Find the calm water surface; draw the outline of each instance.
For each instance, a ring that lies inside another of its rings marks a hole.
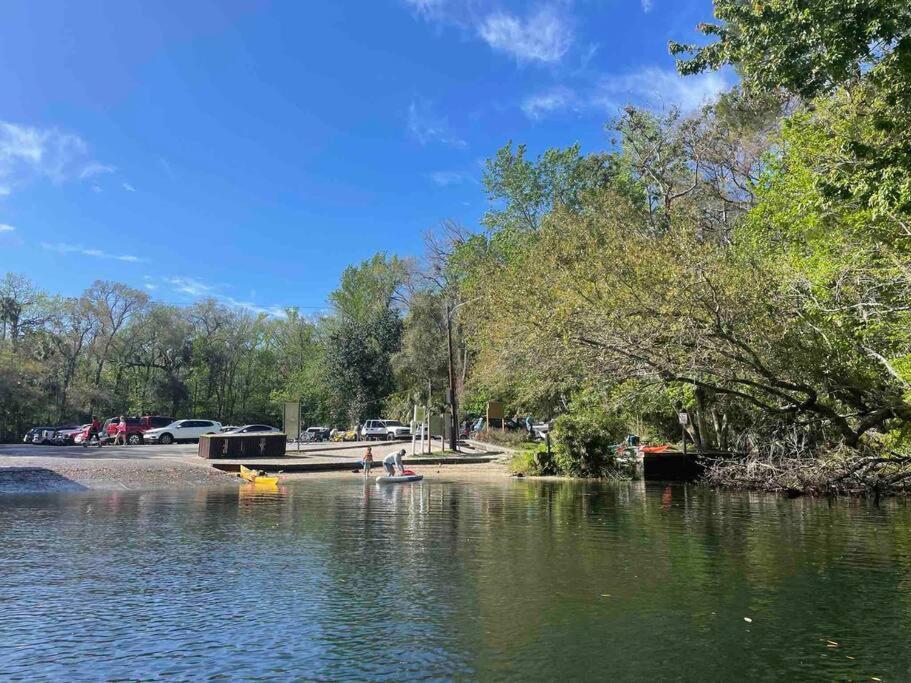
[[[485,483],[432,482],[381,489],[354,480],[298,481],[271,493],[242,489],[144,493],[88,493],[0,497],[0,678],[87,680],[428,680],[621,680],[852,679],[911,680],[911,506],[893,501],[878,508],[864,502],[834,503],[707,491],[688,487],[512,481]]]

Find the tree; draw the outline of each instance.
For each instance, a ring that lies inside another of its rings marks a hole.
[[[334,401],[336,414],[345,416],[349,424],[355,424],[371,414],[376,415],[382,406],[385,399],[394,389],[394,379],[391,359],[400,348],[402,333],[402,322],[395,311],[387,309],[376,314],[366,321],[344,318],[334,325],[326,341],[325,361],[326,381]]]
[[[904,0],[767,0],[761,2],[745,2],[741,0],[714,0],[714,12],[720,23],[704,23],[697,28],[715,41],[701,46],[671,42],[669,48],[673,56],[690,55],[677,61],[681,74],[692,74],[733,64],[743,73],[747,87],[769,90],[781,88],[807,99],[829,92],[837,85],[857,79],[872,66],[911,49],[911,6]]]

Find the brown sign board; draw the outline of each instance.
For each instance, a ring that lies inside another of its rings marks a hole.
[[[488,420],[495,419],[501,420],[504,419],[504,407],[502,403],[497,401],[488,401],[487,403],[486,416]]]

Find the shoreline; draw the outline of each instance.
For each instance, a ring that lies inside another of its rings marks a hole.
[[[100,449],[75,447],[43,447],[8,445],[0,448],[0,498],[5,495],[99,491],[153,491],[242,486],[246,483],[235,474],[218,468],[219,460],[208,460],[198,457],[195,445],[106,447]],[[340,469],[280,473],[282,483],[309,479],[349,478],[357,475],[351,471],[359,467],[360,453],[349,448],[342,454],[313,450],[294,457],[288,462],[289,468],[299,463],[332,464]],[[509,472],[504,462],[487,463],[457,462],[409,465],[407,455],[404,463],[431,480],[443,478],[474,479],[509,479]],[[382,472],[382,464],[375,463],[370,477],[375,477]],[[256,467],[256,461],[251,461],[250,467]]]

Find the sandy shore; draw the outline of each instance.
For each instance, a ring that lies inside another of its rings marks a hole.
[[[424,476],[426,480],[446,481],[483,480],[501,480],[510,476],[509,472],[505,464],[501,462],[493,462],[481,464],[468,464],[418,465],[408,466],[406,461],[406,466],[415,472]],[[281,474],[281,480],[287,482],[317,479],[349,479],[360,475],[354,473],[353,468],[350,470],[297,473]],[[372,467],[370,478],[381,475],[383,471],[382,465]]]

